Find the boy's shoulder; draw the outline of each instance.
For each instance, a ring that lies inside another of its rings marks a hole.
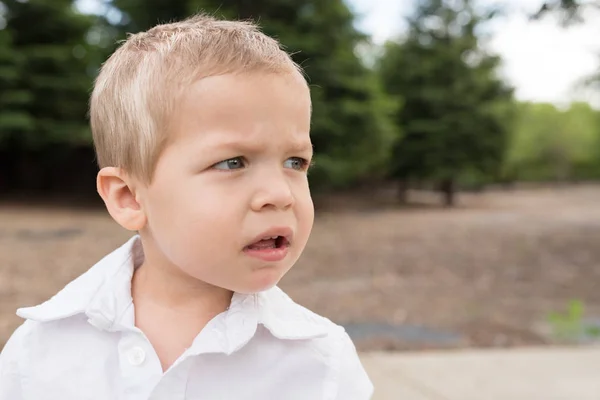
[[[105,308],[108,303],[122,307],[126,302],[131,303],[131,297],[119,299],[117,295],[120,287],[129,287],[133,273],[134,258],[139,256],[141,245],[139,237],[134,236],[124,244],[105,256],[85,272],[74,279],[49,299],[40,304],[28,307],[24,307],[17,310],[17,315],[23,319],[38,322],[51,322],[65,319],[82,314],[86,314],[92,309],[100,307]]]

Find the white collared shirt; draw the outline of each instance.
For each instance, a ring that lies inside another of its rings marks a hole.
[[[296,304],[278,288],[251,295],[234,294],[229,309],[211,320],[181,357],[164,374],[156,353],[142,331],[134,326],[134,312],[130,289],[135,259],[141,251],[141,243],[137,235],[68,285],[54,297],[39,306],[17,310],[17,314],[26,320],[14,333],[0,355],[0,400],[201,400],[236,400],[240,399],[315,400],[322,399],[365,400],[372,397],[373,387],[360,362],[353,344],[344,329]]]

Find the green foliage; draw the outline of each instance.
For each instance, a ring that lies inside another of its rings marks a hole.
[[[116,8],[125,13],[128,17],[123,20],[128,28],[130,32],[137,32],[148,29],[157,24],[170,22],[183,19],[190,13],[189,6],[190,1],[174,0],[114,0],[113,4]]]
[[[31,94],[27,91],[19,90],[19,83],[20,71],[23,64],[23,59],[19,53],[15,50],[12,41],[12,36],[9,31],[5,29],[0,31],[0,148],[8,139],[9,135],[22,134],[33,131],[35,125],[35,121],[29,113],[23,112],[22,108],[31,102]]]
[[[583,337],[600,338],[600,327],[596,326],[587,326],[584,322],[585,308],[584,303],[580,300],[571,300],[568,304],[565,312],[553,312],[548,316],[548,320],[552,327],[555,335],[558,339],[565,340],[576,340]]]
[[[378,66],[389,94],[404,98],[404,106],[397,116],[396,123],[403,128],[405,135],[395,146],[391,171],[394,178],[402,181],[419,180],[445,181],[449,189],[453,183],[465,176],[494,176],[498,174],[502,165],[511,124],[511,105],[512,91],[495,75],[500,59],[496,56],[489,54],[480,46],[477,31],[482,24],[491,18],[475,11],[470,1],[453,2],[454,6],[444,0],[422,0],[413,18],[409,19],[410,29],[407,37],[402,43],[391,42],[386,44],[385,54]]]
[[[126,24],[122,29],[131,32],[151,26],[157,22],[183,18],[193,13],[201,11],[227,18],[256,20],[264,32],[279,39],[297,63],[303,66],[309,79],[313,101],[312,137],[315,148],[315,166],[311,172],[311,184],[317,188],[346,186],[364,179],[384,176],[390,155],[390,149],[399,134],[390,117],[397,108],[397,102],[387,97],[381,88],[377,75],[362,64],[354,49],[367,39],[353,27],[353,15],[342,0],[325,1],[315,0],[304,0],[292,2],[285,0],[258,0],[250,2],[241,0],[208,0],[170,1],[114,0],[113,4],[127,14]]]
[[[87,73],[88,62],[87,58],[91,49],[84,39],[92,23],[91,18],[77,14],[73,9],[71,0],[30,0],[26,2],[14,0],[5,0],[6,16],[6,28],[0,32],[0,74],[7,78],[0,85],[0,104],[5,105],[0,113],[0,145],[11,143],[18,147],[39,148],[52,143],[91,143],[86,118],[88,93],[92,82],[92,76]]]
[[[600,114],[586,103],[574,103],[568,110],[560,110],[551,104],[522,103],[518,105],[518,115],[513,134],[505,168],[506,173],[517,180],[547,181],[552,180],[596,179],[600,178]]]

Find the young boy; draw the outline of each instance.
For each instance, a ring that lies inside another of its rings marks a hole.
[[[309,133],[311,113],[310,91],[298,67],[279,46],[250,23],[218,20],[207,16],[197,16],[185,21],[158,26],[130,37],[103,65],[91,98],[91,123],[100,167],[96,187],[114,221],[138,234],[42,305],[18,310],[18,315],[26,319],[7,343],[0,359],[0,400],[227,399],[315,400],[320,399],[362,400],[371,398],[373,388],[344,329],[294,303],[276,285],[297,260],[307,243],[314,215],[306,174],[313,153]]]

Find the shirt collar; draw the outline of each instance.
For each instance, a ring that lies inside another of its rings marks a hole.
[[[133,328],[133,320],[126,317],[132,305],[131,290],[131,282],[134,266],[143,253],[140,237],[136,235],[119,248],[106,256],[86,272],[70,283],[62,290],[49,300],[37,306],[18,309],[17,313],[20,317],[40,322],[56,321],[78,315],[86,315],[89,323],[101,330],[115,331]],[[228,353],[237,350],[253,337],[259,324],[267,328],[273,336],[284,340],[307,339],[327,336],[330,321],[311,312],[295,303],[279,288],[275,287],[269,290],[253,294],[234,293],[230,306],[219,323],[218,329],[225,335],[227,345],[224,351]]]

